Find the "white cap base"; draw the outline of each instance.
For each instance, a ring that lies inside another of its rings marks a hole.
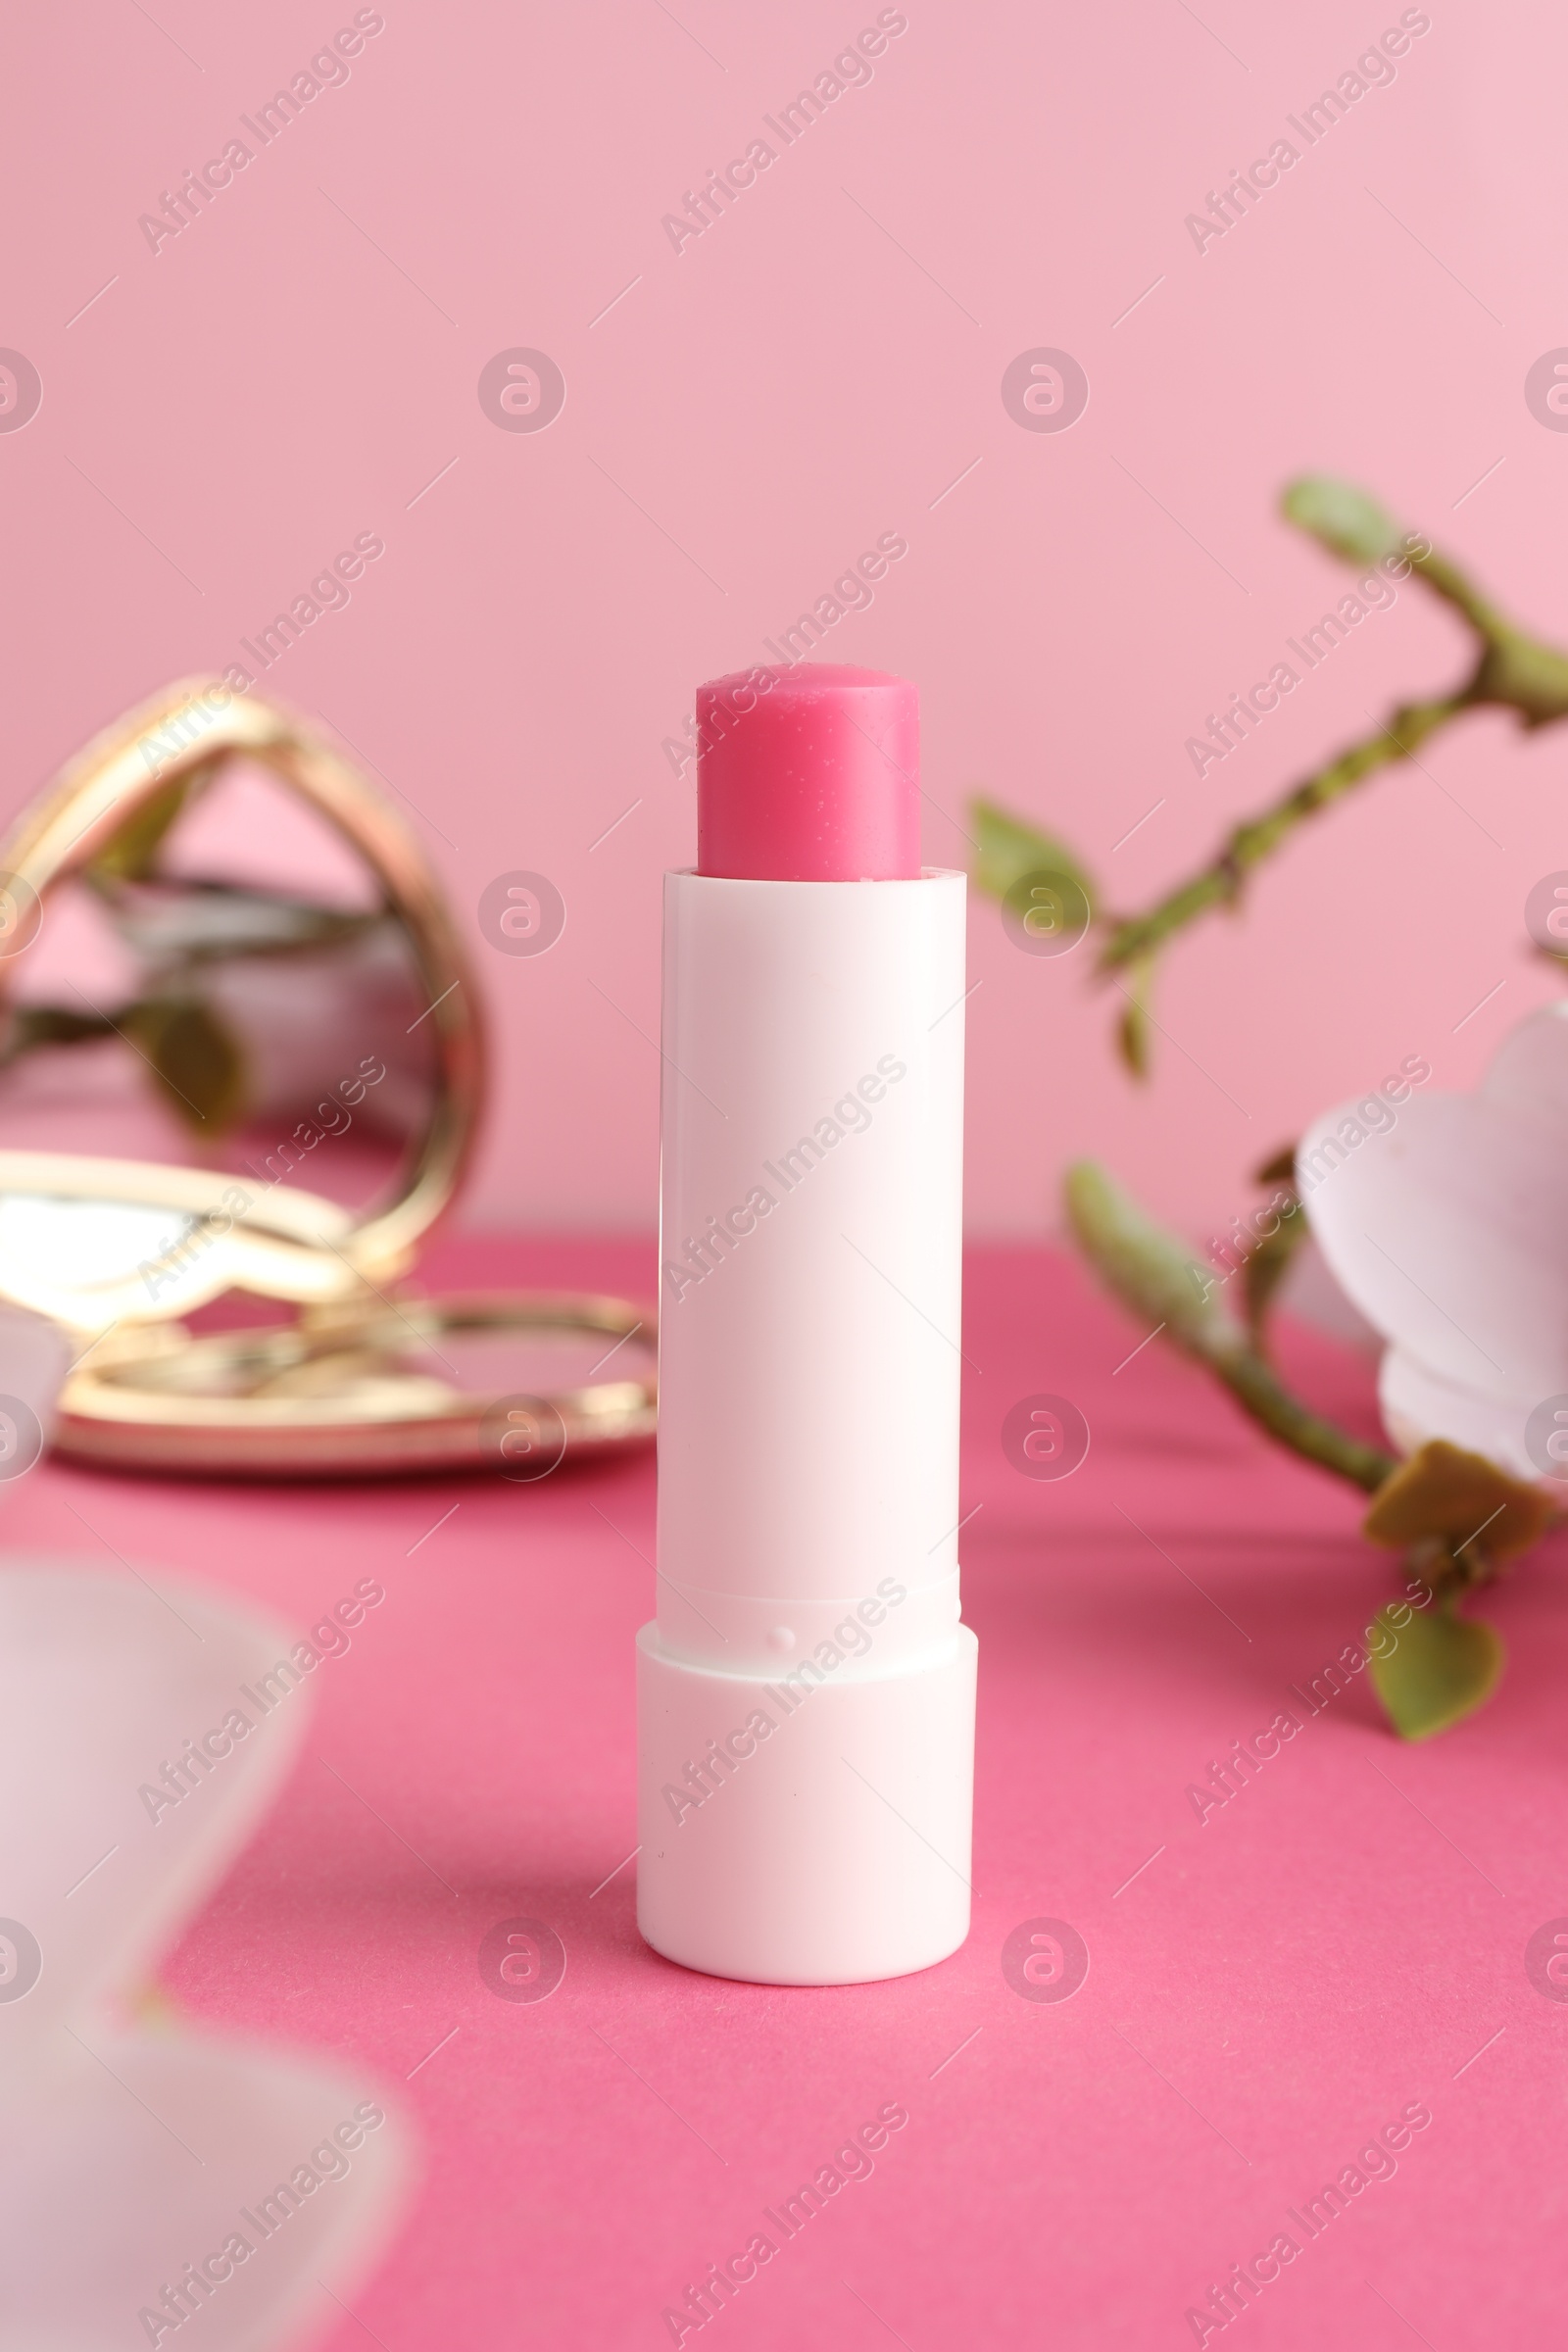
[[[781,1665],[777,1678],[724,1672],[665,1654],[653,1624],[638,1634],[639,1802],[638,1925],[645,1939],[665,1957],[708,1974],[760,1984],[829,1984],[875,1981],[924,1970],[952,1954],[968,1935],[974,1717],[978,1644],[971,1630],[959,1624],[937,1649],[880,1672]]]

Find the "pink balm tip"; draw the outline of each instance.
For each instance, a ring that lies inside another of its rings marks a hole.
[[[803,663],[735,673],[698,687],[698,871],[705,877],[834,881],[914,879],[920,876],[917,688],[906,680],[853,666]]]

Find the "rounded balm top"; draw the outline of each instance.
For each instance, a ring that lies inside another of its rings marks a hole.
[[[747,879],[832,881],[917,879],[920,874],[917,688],[907,680],[854,666],[802,663],[787,668],[762,666],[709,682],[698,688],[698,871],[706,876]]]

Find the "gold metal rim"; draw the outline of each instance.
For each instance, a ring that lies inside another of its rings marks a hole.
[[[607,1357],[634,1339],[653,1350],[653,1321],[628,1301],[593,1294],[487,1293],[398,1298],[368,1312],[337,1303],[288,1324],[194,1336],[175,1325],[150,1325],[109,1336],[73,1372],[61,1396],[53,1446],[64,1457],[117,1469],[260,1479],[361,1477],[486,1469],[525,1484],[583,1457],[654,1435],[658,1395],[651,1365],[645,1378],[622,1375],[539,1396],[561,1453],[543,1473],[506,1457],[497,1439],[497,1415],[517,1397],[463,1389],[420,1374],[355,1375],[354,1364],[452,1333],[493,1330],[592,1334],[610,1341]],[[315,1366],[330,1377],[334,1365],[343,1366],[343,1392],[321,1387],[300,1395],[232,1393],[237,1383],[267,1384]]]
[[[255,760],[297,792],[364,858],[384,891],[388,908],[401,919],[425,989],[438,1064],[433,1112],[400,1198],[360,1222],[352,1222],[341,1247],[354,1271],[380,1283],[400,1276],[413,1262],[420,1242],[453,1199],[470,1150],[480,1105],[484,1042],[478,999],[466,954],[422,846],[393,806],[321,733],[255,693],[235,694],[220,676],[194,676],[171,685],[95,736],[20,818],[0,848],[0,871],[20,878],[39,899],[86,865],[128,817],[174,782],[237,756]],[[200,706],[204,722],[181,751],[167,751],[161,737],[192,706]],[[159,739],[159,761],[151,765],[141,752],[149,737]],[[6,987],[6,967],[0,961],[0,994]]]

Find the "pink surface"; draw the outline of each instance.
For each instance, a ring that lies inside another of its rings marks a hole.
[[[767,665],[699,687],[698,871],[705,875],[756,879],[845,881],[918,878],[920,867],[918,690],[910,681],[842,664],[803,663],[793,671]]]
[[[1223,831],[1389,709],[1457,677],[1469,655],[1457,622],[1411,585],[1361,620],[1246,742],[1200,777],[1185,745],[1345,594],[1351,576],[1276,518],[1278,486],[1306,466],[1348,472],[1471,563],[1501,604],[1560,641],[1568,632],[1559,528],[1568,439],[1526,407],[1527,371],[1564,344],[1560,225],[1568,203],[1568,18],[1545,0],[1452,0],[1313,145],[1287,129],[1400,19],[1401,5],[1067,7],[618,0],[548,11],[489,0],[403,0],[265,146],[242,126],[356,19],[357,4],[91,0],[12,12],[0,190],[10,240],[0,338],[38,368],[43,403],[24,431],[0,432],[1,617],[12,678],[0,808],[14,808],[95,728],[168,678],[233,662],[342,732],[404,800],[474,934],[503,1066],[474,1203],[494,1223],[651,1226],[657,1174],[659,872],[694,858],[692,682],[800,650],[920,681],[927,861],[967,862],[966,797],[981,787],[1068,833],[1125,910],[1205,858]],[[1566,735],[1478,711],[1311,829],[1253,888],[1244,916],[1204,926],[1161,981],[1156,1082],[1142,1096],[1115,1067],[1106,1033],[1121,1001],[1086,987],[1088,955],[1021,955],[987,906],[973,920],[967,1208],[978,1229],[1040,1230],[1065,1158],[1093,1150],[1179,1222],[1222,1231],[1256,1161],[1411,1052],[1464,1088],[1518,1011],[1556,985],[1526,958],[1520,909],[1531,885],[1561,867]],[[485,885],[521,869],[554,881],[569,919],[548,956],[504,956],[476,928]],[[1047,346],[1077,360],[1090,397],[1070,430],[1003,403],[1004,374]],[[1243,219],[1199,250],[1187,219],[1284,135],[1300,158]],[[238,135],[252,159],[154,252],[140,219]],[[479,398],[484,371],[526,347],[560,368],[565,402],[544,431],[523,376]],[[774,158],[698,232],[664,224],[759,139]],[[767,126],[819,78],[839,91],[803,132]],[[244,648],[296,605],[313,614],[267,665]],[[830,71],[887,12],[906,27]],[[860,562],[890,538],[907,549],[869,582]],[[345,588],[362,536],[385,547]]]
[[[404,2091],[425,2132],[425,2187],[392,2261],[330,2337],[331,2351],[526,2341],[559,2352],[623,2352],[671,2340],[661,2315],[890,2104],[910,2120],[710,2325],[739,2352],[906,2346],[1178,2346],[1195,2340],[1184,2311],[1268,2243],[1405,2108],[1424,2103],[1433,2122],[1265,2288],[1245,2327],[1258,2352],[1398,2352],[1415,2331],[1441,2352],[1553,2340],[1567,2287],[1563,2011],[1526,1979],[1526,1939],[1568,1908],[1564,1872],[1563,1540],[1547,1544],[1492,1603],[1513,1660],[1496,1703],[1430,1747],[1399,1746],[1358,1676],[1314,1717],[1293,1694],[1356,1637],[1394,1571],[1357,1534],[1349,1493],[1270,1450],[1201,1378],[1136,1335],[1063,1261],[1021,1251],[973,1258],[966,1314],[965,1609],[982,1642],[974,1933],[954,1961],[898,1984],[818,1992],[761,1989],[694,1977],[650,1955],[633,1926],[631,1632],[653,1612],[651,1459],[519,1488],[460,1480],[309,1493],[152,1486],[43,1465],[5,1498],[11,1544],[179,1568],[307,1624],[368,1573],[388,1599],[318,1675],[310,1749],[265,1831],[165,1971],[175,1997],[197,2014],[359,2061]],[[448,1244],[444,1277],[654,1286],[651,1245]],[[1034,1392],[1066,1394],[1093,1432],[1084,1467],[1057,1484],[1017,1476],[999,1443],[1003,1415]],[[1006,1938],[1037,1919],[1066,1921],[1088,1943],[1088,1981],[1063,2004],[1022,1999],[1002,1973]],[[482,1939],[515,1918],[543,1921],[564,1943],[565,1977],[544,2002],[504,2000],[479,1978]],[[1245,1791],[1200,1821],[1186,1790],[1285,1708],[1304,1727]],[[1297,1334],[1288,1369],[1329,1407],[1373,1429],[1368,1369]]]

